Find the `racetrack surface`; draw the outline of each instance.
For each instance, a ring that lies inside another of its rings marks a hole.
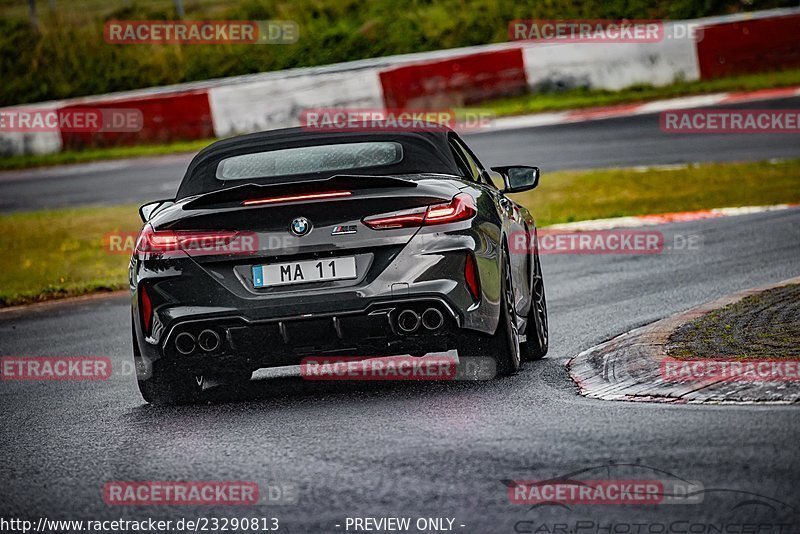
[[[659,127],[659,116],[652,114],[516,130],[492,131],[464,136],[485,165],[518,164],[538,165],[544,171],[719,161],[737,161],[800,157],[800,144],[796,135],[762,134],[675,135],[662,132]],[[0,213],[53,207],[104,204],[138,203],[173,197],[192,155],[174,155],[165,157],[112,161],[48,168],[0,172]],[[745,104],[731,105],[725,108],[781,109],[799,109],[800,97]]]
[[[758,532],[798,532],[800,525],[798,406],[706,406],[594,401],[579,397],[563,366],[568,358],[619,333],[739,290],[800,275],[800,209],[650,227],[664,231],[668,244],[678,235],[702,235],[700,249],[652,255],[547,255],[542,257],[551,321],[551,353],[545,360],[526,364],[518,375],[486,382],[331,384],[285,379],[259,380],[239,392],[210,391],[207,405],[165,408],[143,404],[132,378],[121,372],[131,357],[129,303],[126,297],[0,313],[0,355],[98,355],[111,357],[116,372],[109,380],[96,382],[1,382],[0,499],[3,517],[70,519],[240,517],[279,517],[283,532],[343,532],[347,516],[451,517],[456,532],[547,532],[611,534],[645,532],[709,532],[708,525],[770,524]],[[640,478],[694,481],[704,488],[697,504],[532,506],[510,503],[503,480],[541,480],[571,474],[581,480]],[[293,485],[300,499],[296,505],[252,507],[113,507],[102,502],[104,482],[145,480],[248,480]]]

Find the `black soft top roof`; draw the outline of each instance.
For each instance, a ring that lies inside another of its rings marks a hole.
[[[322,179],[339,174],[358,175],[381,175],[423,173],[460,174],[447,140],[452,130],[442,126],[433,125],[421,131],[310,131],[301,127],[282,129],[255,133],[218,141],[205,148],[194,157],[188,168],[177,193],[178,199],[249,183],[264,184],[299,182],[310,178]],[[403,148],[403,160],[393,164],[357,169],[288,176],[284,178],[276,176],[246,180],[221,180],[216,177],[216,167],[221,160],[237,155],[299,147],[371,141],[391,141],[399,143]]]

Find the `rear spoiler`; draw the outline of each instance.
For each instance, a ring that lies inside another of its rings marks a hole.
[[[289,195],[300,195],[318,193],[323,193],[329,191],[344,191],[406,187],[410,188],[417,187],[417,182],[393,176],[351,175],[337,175],[321,179],[307,179],[267,184],[260,184],[248,183],[203,194],[185,204],[184,209],[198,209],[210,206],[231,205],[240,205],[243,201],[262,198]]]

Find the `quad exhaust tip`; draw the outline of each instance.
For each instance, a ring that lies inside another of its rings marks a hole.
[[[194,352],[196,345],[196,341],[193,335],[187,332],[181,332],[176,336],[175,341],[175,347],[178,352],[184,355],[188,355]]]
[[[411,334],[417,331],[421,326],[429,331],[438,331],[444,324],[444,315],[436,308],[432,307],[426,309],[421,315],[410,309],[403,310],[398,315],[396,321],[397,326],[400,331],[406,334]]]
[[[424,328],[428,330],[433,331],[437,330],[443,326],[444,322],[444,318],[442,313],[438,309],[434,308],[427,308],[423,313],[421,317],[421,321]]]
[[[220,337],[214,330],[206,329],[201,332],[197,337],[188,332],[181,332],[175,338],[174,344],[176,349],[180,354],[189,355],[195,352],[198,348],[205,352],[215,352],[221,345],[221,341]]]
[[[201,332],[198,337],[198,344],[201,349],[206,352],[213,352],[217,350],[220,346],[220,337],[214,330],[206,329]]]
[[[398,314],[397,321],[398,328],[403,332],[408,334],[416,332],[420,325],[421,319],[417,313],[407,308]]]

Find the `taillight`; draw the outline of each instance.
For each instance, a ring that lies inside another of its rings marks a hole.
[[[474,198],[470,195],[465,193],[459,193],[450,202],[441,204],[367,217],[363,221],[365,225],[375,230],[379,230],[414,227],[444,224],[471,219],[477,212]]]
[[[149,224],[144,227],[137,240],[136,251],[142,253],[165,254],[182,251],[210,254],[216,253],[221,254],[234,251],[230,244],[240,233],[236,231],[189,231],[155,230]],[[235,252],[248,252],[236,247]],[[252,244],[252,238],[247,242]]]
[[[472,298],[476,301],[480,300],[480,284],[476,261],[475,257],[471,254],[467,254],[465,265],[465,272],[464,272],[466,284]]]
[[[163,252],[169,250],[177,250],[177,240],[173,232],[168,231],[164,232],[156,232],[150,224],[146,224],[142,230],[137,240],[136,247],[136,252]]]
[[[455,196],[450,203],[430,206],[429,205],[425,220],[426,225],[442,224],[471,219],[477,212],[474,198],[470,194],[462,193]]]
[[[375,230],[397,229],[401,228],[418,227],[422,225],[425,219],[427,208],[423,207],[409,210],[398,211],[396,212],[367,217],[363,221],[365,225]]]
[[[140,286],[140,312],[145,335],[149,336],[150,334],[152,323],[152,305],[150,297],[145,286]]]

